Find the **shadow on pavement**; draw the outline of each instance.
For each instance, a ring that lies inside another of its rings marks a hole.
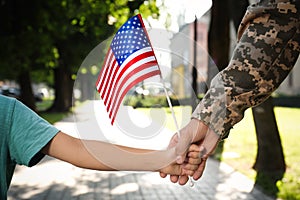
[[[66,200],[73,199],[103,199],[107,200],[114,199],[126,199],[130,200],[135,199],[153,200],[162,199],[181,199],[214,200],[218,199],[223,200],[240,200],[244,199],[249,200],[271,200],[266,196],[258,190],[253,188],[253,183],[242,175],[238,173],[228,166],[211,159],[208,160],[207,167],[203,177],[195,183],[194,188],[188,185],[182,186],[170,182],[168,178],[164,179],[160,178],[159,173],[149,172],[102,172],[91,170],[87,170],[75,167],[67,163],[47,157],[39,164],[33,168],[19,167],[12,181],[8,196],[8,200],[31,199],[57,200],[62,199]]]

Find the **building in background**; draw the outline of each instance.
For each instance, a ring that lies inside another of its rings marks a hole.
[[[172,73],[170,80],[172,89],[179,99],[191,97],[192,87],[192,69],[194,65],[193,61],[194,57],[194,23],[187,23],[189,24],[182,25],[177,33],[173,37],[170,44]],[[196,62],[198,74],[198,93],[205,93],[207,85],[206,82],[210,74],[218,73],[215,65],[209,56],[207,46],[209,21],[210,17],[208,12],[199,19],[197,25],[197,49],[196,56],[197,54]],[[300,79],[298,78],[300,75],[300,56],[292,71],[285,80],[275,92],[274,94],[281,96],[300,96]],[[230,41],[231,54],[236,44],[236,33],[232,24],[231,29]]]
[[[171,86],[178,99],[188,98],[191,97],[192,91],[192,72],[194,65],[194,55],[196,55],[196,59],[197,79],[198,93],[204,93],[206,89],[206,83],[208,71],[209,57],[207,48],[207,44],[208,20],[207,16],[203,16],[201,19],[197,19],[196,28],[197,26],[197,41],[195,44],[194,35],[194,30],[195,24],[193,23],[186,24],[181,27],[178,33],[174,34],[173,38],[171,40],[170,48],[172,53],[171,58],[171,65],[173,69],[171,79]]]

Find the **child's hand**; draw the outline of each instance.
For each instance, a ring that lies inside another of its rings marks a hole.
[[[188,151],[187,156],[184,163],[182,164],[177,164],[175,161],[171,164],[165,167],[160,170],[159,171],[167,175],[167,174],[172,175],[179,176],[183,176],[187,178],[189,178],[186,176],[193,176],[196,171],[199,167],[199,165],[201,162],[200,153],[200,149],[197,145],[193,144],[189,147]]]

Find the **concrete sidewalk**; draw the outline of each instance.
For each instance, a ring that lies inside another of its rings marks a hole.
[[[31,168],[17,166],[8,195],[9,200],[23,199],[52,200],[86,199],[91,200],[95,199],[106,200],[116,199],[121,200],[143,200],[172,199],[223,200],[240,200],[244,199],[251,200],[273,200],[252,186],[255,184],[246,177],[224,163],[209,159],[203,177],[195,183],[194,188],[188,185],[182,186],[170,182],[169,179],[161,179],[158,173],[146,172],[101,172],[90,170],[81,169],[61,161],[46,157],[41,163]],[[92,105],[86,105],[75,111],[75,117],[69,117],[60,122],[55,124],[60,129],[77,137],[81,126],[87,128],[82,124],[78,125],[78,123],[85,123],[92,120],[90,112]],[[94,138],[90,134],[87,138]],[[95,127],[89,127],[94,130]]]

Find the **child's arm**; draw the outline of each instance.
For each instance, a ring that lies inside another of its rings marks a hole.
[[[136,171],[163,171],[169,174],[174,174],[181,175],[185,173],[191,174],[194,171],[191,169],[197,168],[198,165],[192,164],[185,169],[180,165],[174,163],[175,159],[176,159],[175,148],[159,151],[132,148],[98,141],[84,140],[77,139],[61,132],[60,132],[43,148],[42,152],[48,155],[70,163],[76,166],[83,168],[99,170],[113,170]]]

